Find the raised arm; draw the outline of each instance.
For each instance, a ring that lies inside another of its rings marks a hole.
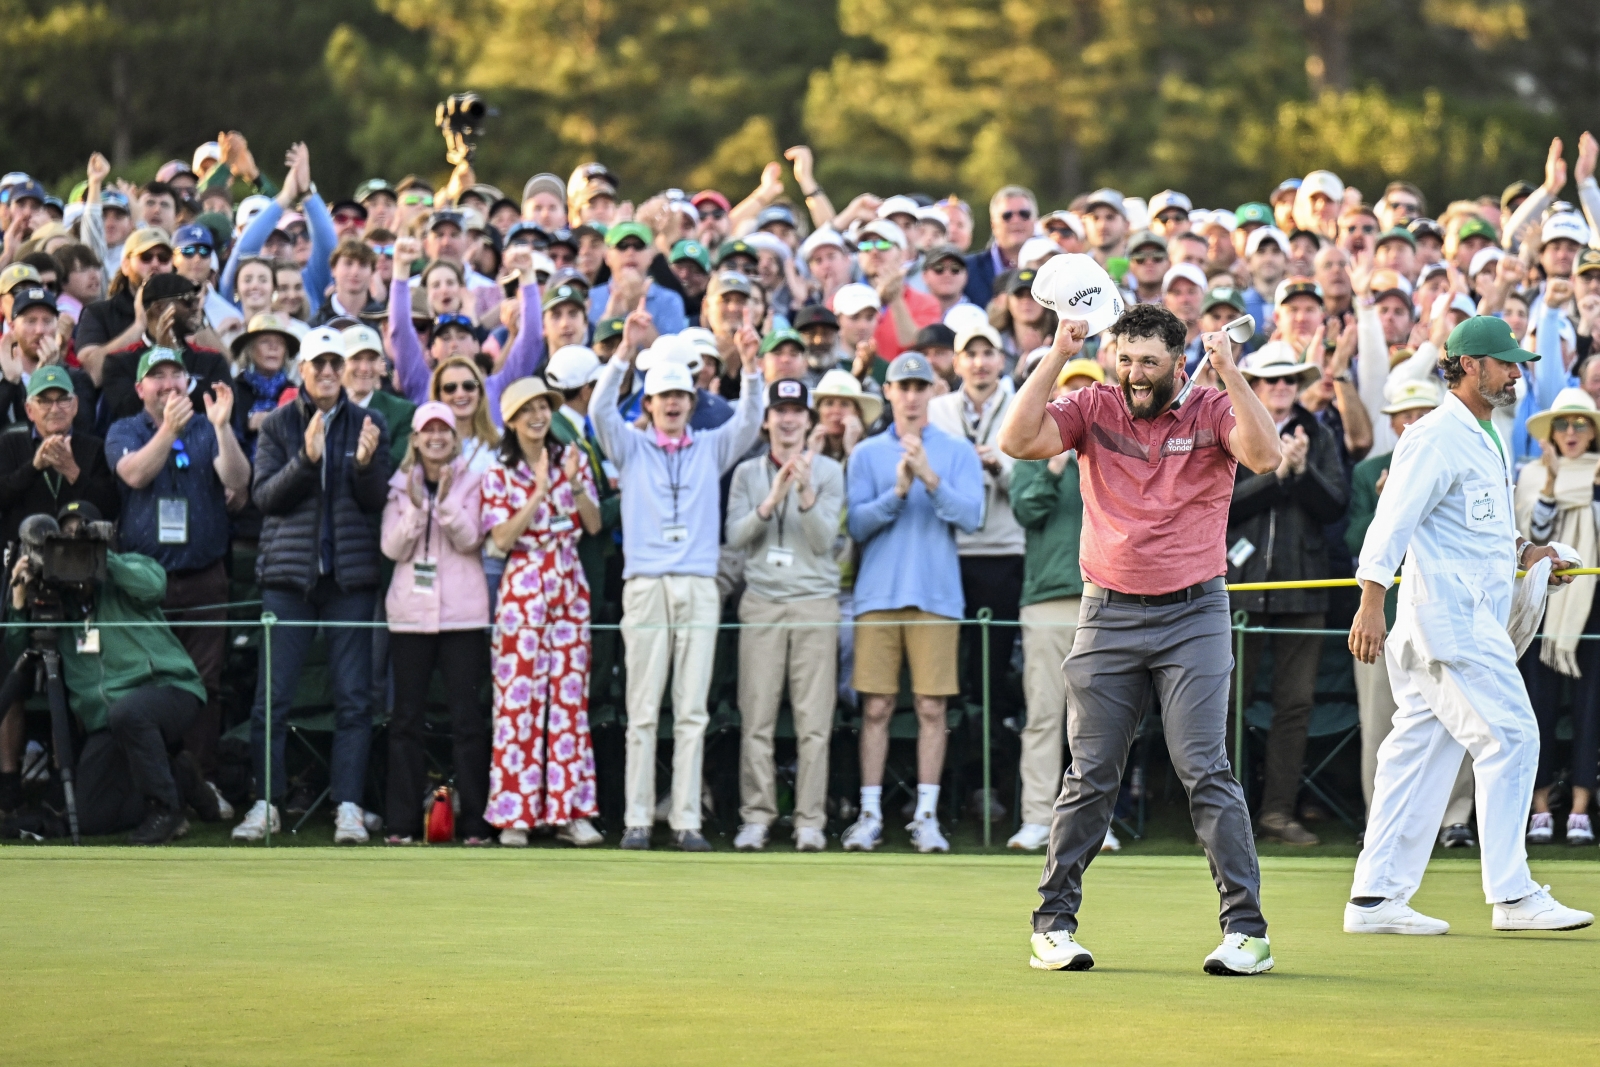
[[[398,272],[400,259],[398,253],[394,259],[398,270],[391,283],[386,331],[390,349],[395,358],[395,379],[404,397],[419,405],[427,401],[430,375],[422,343],[413,323],[409,280]]]
[[[1059,427],[1047,410],[1053,389],[1064,365],[1081,351],[1087,335],[1087,324],[1084,320],[1062,319],[1050,351],[1018,391],[1000,431],[998,442],[1003,453],[1016,459],[1050,459],[1069,447],[1062,439]]]
[[[488,378],[489,396],[495,400],[491,410],[498,426],[499,415],[497,398],[500,392],[513,381],[533,374],[543,354],[544,340],[542,329],[542,297],[533,269],[521,271],[518,292],[521,314],[521,324],[500,369]]]
[[[1234,410],[1236,423],[1229,436],[1228,447],[1234,458],[1256,473],[1263,474],[1276,469],[1282,459],[1281,445],[1273,419],[1240,372],[1234,360],[1234,345],[1225,332],[1205,333],[1202,338],[1211,366],[1224,386]]]
[[[330,256],[338,241],[331,217],[325,203],[317,192],[312,191],[305,199],[302,208],[307,220],[312,242],[310,257],[302,273],[303,283],[314,308],[322,305],[331,282]]]

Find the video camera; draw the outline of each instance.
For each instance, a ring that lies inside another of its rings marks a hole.
[[[475,153],[477,135],[481,134],[487,117],[496,113],[474,92],[452,94],[436,106],[436,124],[444,137],[447,147],[447,161],[456,166],[472,160]]]
[[[59,622],[85,617],[92,608],[94,585],[106,579],[108,554],[114,540],[114,524],[97,520],[71,522],[70,532],[64,532],[55,518],[47,514],[37,514],[24,519],[19,530],[21,557],[28,559],[30,572],[24,594],[24,606],[31,621],[38,623]],[[14,569],[16,561],[8,554],[6,569],[8,574]]]

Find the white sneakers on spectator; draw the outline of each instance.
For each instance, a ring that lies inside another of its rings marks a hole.
[[[1596,838],[1591,825],[1590,818],[1587,814],[1572,813],[1568,816],[1566,828],[1566,841],[1569,846],[1587,846],[1595,844]]]
[[[913,845],[919,853],[931,853],[935,852],[948,853],[950,849],[949,843],[942,833],[937,819],[931,816],[915,820],[906,826],[911,835]]]
[[[767,846],[768,836],[768,828],[760,824],[741,824],[733,842],[735,850],[751,852],[763,850]]]
[[[1035,851],[1045,846],[1049,839],[1049,827],[1042,824],[1024,823],[1019,829],[1007,842],[1007,849],[1027,851]]]
[[[499,842],[502,846],[519,848],[528,846],[528,833],[526,829],[518,828],[502,828],[499,834]]]
[[[204,786],[216,796],[218,811],[218,818],[224,821],[234,819],[236,811],[229,801],[225,798],[218,787],[214,783],[207,781]]]
[[[255,802],[246,814],[244,819],[234,828],[231,835],[233,840],[251,842],[262,840],[267,833],[269,805],[264,799]],[[272,833],[281,832],[281,824],[278,808],[270,805],[270,823]]]
[[[1516,901],[1494,904],[1491,928],[1498,931],[1555,931],[1580,929],[1592,924],[1595,918],[1591,913],[1567,907],[1554,900],[1547,885]]]
[[[557,839],[581,848],[588,847],[603,843],[604,837],[586,817],[573,820],[559,828],[555,835]]]
[[[844,851],[872,851],[881,844],[883,829],[882,819],[863,813],[844,833],[842,840]]]
[[[814,827],[800,827],[795,830],[794,837],[794,846],[796,852],[820,852],[825,851],[827,844],[826,835],[822,829]]]
[[[1031,938],[1030,966],[1035,969],[1078,971],[1087,970],[1093,967],[1094,960],[1089,950],[1076,942],[1073,933],[1066,931],[1052,931],[1044,933],[1034,933]]]
[[[1122,846],[1120,841],[1115,834],[1113,829],[1108,827],[1106,834],[1101,846],[1101,852],[1119,852]]]
[[[360,806],[352,802],[340,802],[335,815],[334,844],[356,844],[369,842],[369,834],[365,824],[365,814]]]
[[[1344,911],[1343,929],[1346,933],[1359,934],[1439,935],[1449,932],[1448,922],[1424,915],[1411,908],[1407,903],[1390,899],[1386,899],[1367,908],[1347,901]]]
[[[1549,812],[1531,814],[1525,841],[1529,844],[1550,844],[1553,838],[1553,819]]]

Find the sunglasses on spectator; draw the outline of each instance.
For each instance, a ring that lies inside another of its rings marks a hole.
[[[615,246],[619,251],[630,252],[642,251],[645,247],[644,243],[640,240],[636,238],[625,238]]]
[[[1554,432],[1561,433],[1571,431],[1594,430],[1593,424],[1588,419],[1580,417],[1571,419],[1559,417],[1552,419],[1551,425]]]
[[[966,272],[966,268],[964,264],[958,264],[953,261],[946,260],[927,268],[927,272],[940,275],[947,274],[961,274]]]
[[[172,262],[172,253],[170,249],[162,248],[156,248],[141,253],[138,258],[141,263],[147,265],[154,263],[166,264]]]
[[[1033,211],[1030,209],[1017,209],[1015,210],[1002,212],[1000,217],[1004,221],[1008,222],[1014,219],[1023,220],[1030,220],[1033,216]]]
[[[1158,220],[1168,224],[1183,221],[1187,219],[1188,215],[1180,209],[1174,209],[1160,213],[1156,216]]]
[[[375,245],[369,246],[376,255],[387,257],[394,257],[396,245],[391,243],[386,245]]]
[[[338,223],[342,224],[364,222],[365,220],[360,214],[353,212],[341,212],[333,214],[333,220]]]
[[[1149,253],[1137,254],[1130,257],[1130,262],[1137,264],[1155,263],[1164,261],[1168,258],[1166,253],[1162,252],[1153,252]]]
[[[1418,203],[1391,199],[1388,204],[1392,210],[1405,212],[1409,214],[1415,215],[1420,212],[1420,206]]]
[[[440,395],[447,396],[455,395],[458,391],[468,394],[476,394],[479,390],[478,382],[473,378],[458,382],[444,382],[439,385]]]
[[[1346,226],[1346,232],[1354,233],[1375,234],[1377,231],[1377,225],[1370,223]]]
[[[417,193],[409,193],[402,197],[401,202],[404,206],[433,206],[433,198],[431,194]]]
[[[889,251],[897,246],[891,241],[880,239],[858,241],[857,250],[862,252],[873,251]]]
[[[299,230],[297,229],[289,234],[291,240],[295,245],[304,242],[309,242],[311,239],[309,232],[305,230]]]
[[[209,246],[199,245],[186,245],[178,249],[179,255],[189,258],[204,257],[210,255],[213,251]]]
[[[724,210],[718,207],[700,208],[700,217],[702,221],[709,219],[714,220],[720,220],[726,218],[727,214]]]

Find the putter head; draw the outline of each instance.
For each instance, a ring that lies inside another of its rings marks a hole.
[[[1234,344],[1244,344],[1252,338],[1256,330],[1256,322],[1252,315],[1246,314],[1225,324],[1223,330]]]

